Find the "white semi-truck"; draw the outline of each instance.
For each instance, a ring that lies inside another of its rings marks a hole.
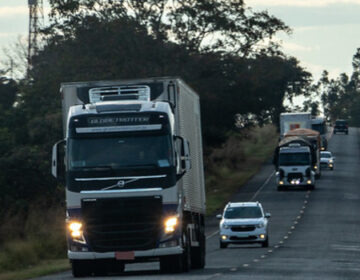
[[[160,261],[160,270],[168,272],[176,272],[187,271],[191,268],[203,268],[205,264],[205,232],[204,228],[205,196],[199,98],[197,94],[179,78],[164,77],[156,78],[128,80],[63,83],[61,87],[64,139],[53,146],[52,174],[64,182],[66,187],[66,211],[68,254],[72,267],[72,273],[76,277],[124,270],[125,264],[129,263],[151,261]],[[65,156],[60,156],[63,149]]]
[[[281,113],[280,116],[280,137],[282,138],[289,131],[300,128],[310,129],[312,128],[311,123],[311,113],[297,112],[293,112],[295,113]]]

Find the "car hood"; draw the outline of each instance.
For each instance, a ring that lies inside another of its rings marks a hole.
[[[330,160],[330,158],[322,158],[321,157],[320,162],[324,163],[328,163]]]
[[[262,222],[264,222],[264,218],[259,218],[255,219],[225,219],[221,222],[229,225],[256,225]]]

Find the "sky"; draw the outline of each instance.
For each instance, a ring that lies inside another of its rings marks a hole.
[[[351,75],[352,71],[352,67],[351,62],[357,48],[360,48],[360,0],[245,0],[246,5],[255,11],[266,10],[271,14],[281,19],[293,30],[291,35],[279,34],[275,37],[282,42],[283,50],[286,54],[296,57],[300,61],[301,65],[314,75],[315,80],[319,78],[323,70],[327,70],[332,78],[336,78],[339,74],[344,72]],[[4,47],[8,48],[20,38],[27,39],[28,33],[28,27],[29,13],[27,5],[28,0],[0,0],[0,62],[2,59],[2,55],[1,51]],[[46,0],[43,0],[45,7],[48,6]]]

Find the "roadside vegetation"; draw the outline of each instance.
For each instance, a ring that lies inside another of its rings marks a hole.
[[[274,150],[278,141],[278,134],[274,125],[268,125],[261,128],[255,127],[251,129],[247,129],[246,132],[232,134],[222,146],[218,148],[211,149],[205,159],[205,167],[207,214],[212,214],[224,206],[234,193],[255,174],[265,162],[270,160]]]

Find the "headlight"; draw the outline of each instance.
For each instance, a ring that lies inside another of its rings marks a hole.
[[[68,228],[70,232],[70,234],[73,238],[77,238],[81,237],[83,233],[82,228],[82,223],[77,221],[74,221],[69,223]]]
[[[314,169],[316,170],[318,168],[315,164]]]
[[[329,163],[333,163],[333,160],[331,159],[330,158]]]
[[[224,223],[222,224],[222,228],[227,229],[229,229],[230,228],[228,224]]]
[[[265,223],[263,222],[258,224],[255,226],[258,228],[263,228],[265,225]]]
[[[164,223],[164,227],[165,233],[170,234],[168,233],[173,233],[175,231],[178,224],[178,217],[176,216],[172,216],[165,219]]]
[[[86,242],[83,233],[83,225],[81,222],[77,221],[69,221],[68,224],[68,229],[69,233],[73,240],[74,241],[82,244],[86,244]]]

